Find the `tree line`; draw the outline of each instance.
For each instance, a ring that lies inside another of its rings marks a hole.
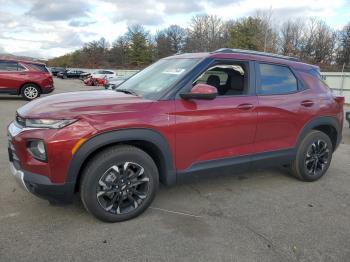
[[[171,55],[188,52],[209,52],[223,47],[244,49],[269,52],[296,57],[305,62],[319,65],[325,71],[350,71],[350,22],[340,30],[336,30],[330,27],[325,21],[313,18],[303,21],[299,19],[289,20],[278,26],[271,21],[272,12],[259,12],[255,15],[234,20],[225,21],[216,15],[197,15],[192,18],[188,27],[184,28],[177,25],[172,25],[162,30],[158,31],[153,35],[141,25],[135,25],[129,26],[127,31],[124,35],[120,36],[111,44],[103,38],[87,43],[80,49],[68,54],[48,60],[49,66],[56,66],[90,68],[122,68],[137,69],[142,68],[159,59]]]

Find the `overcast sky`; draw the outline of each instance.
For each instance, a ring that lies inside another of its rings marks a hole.
[[[296,0],[290,1],[272,0],[132,0],[55,0],[0,0],[0,53],[5,52],[20,55],[27,55],[42,58],[48,58],[64,54],[81,47],[86,42],[104,37],[111,42],[126,31],[129,24],[140,23],[152,32],[170,25],[175,24],[185,27],[189,24],[191,17],[196,14],[215,14],[225,19],[233,19],[254,14],[257,9],[266,10],[273,8],[273,20],[278,24],[289,18],[299,18],[304,19],[309,16],[321,18],[333,27],[340,28],[350,21],[350,0]]]

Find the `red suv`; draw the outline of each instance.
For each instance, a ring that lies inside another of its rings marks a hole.
[[[0,59],[0,94],[4,93],[9,94],[16,95],[20,95],[27,100],[32,100],[39,97],[41,93],[42,94],[50,93],[54,90],[54,86],[52,76],[50,72],[46,67],[45,64],[31,61],[26,61],[8,60]]]
[[[211,53],[184,54],[162,59],[133,76],[113,90],[90,91],[55,95],[29,103],[17,110],[16,120],[8,126],[10,164],[12,172],[25,189],[54,203],[71,201],[74,193],[79,191],[83,203],[87,210],[101,220],[111,222],[127,220],[141,214],[151,203],[155,196],[159,182],[170,185],[191,174],[215,169],[219,173],[220,168],[231,168],[232,172],[257,167],[286,165],[296,177],[304,181],[315,181],[325,174],[330,164],[333,152],[340,142],[343,122],[343,98],[333,96],[330,90],[321,80],[318,67],[299,62],[294,59],[270,54],[228,49],[222,49]]]

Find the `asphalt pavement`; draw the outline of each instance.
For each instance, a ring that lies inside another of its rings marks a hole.
[[[100,222],[86,212],[77,196],[72,205],[64,206],[51,206],[48,202],[23,191],[11,176],[8,167],[6,125],[14,119],[16,109],[27,102],[12,96],[0,96],[0,261],[192,261],[318,261],[350,261],[350,131],[348,126],[344,127],[343,142],[334,155],[331,166],[326,176],[314,183],[301,182],[291,176],[282,168],[251,171],[243,174],[218,173],[207,176],[197,176],[190,180],[171,188],[161,187],[151,207],[143,214],[137,218],[126,222],[111,224]],[[96,89],[103,89],[100,87],[84,87],[80,80],[65,80],[55,79],[56,89],[55,93]]]

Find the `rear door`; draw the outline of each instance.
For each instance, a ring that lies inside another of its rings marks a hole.
[[[24,82],[24,80],[26,77],[27,73],[27,69],[21,65],[16,62],[12,61],[8,61],[0,60],[0,92],[17,92]]]
[[[294,147],[300,130],[307,121],[309,117],[309,113],[315,106],[313,99],[303,87],[302,83],[297,78],[295,72],[287,66],[278,64],[260,63],[256,62],[255,66],[256,70],[256,92],[258,96],[258,103],[257,107],[258,117],[258,122],[255,143],[257,153],[276,151],[285,149],[289,149]]]
[[[197,99],[187,100],[179,99],[175,100],[176,113],[176,123],[175,127],[176,137],[176,162],[177,168],[184,171],[198,168],[198,164],[203,167],[209,161],[215,165],[229,164],[236,157],[249,155],[254,152],[254,140],[256,129],[257,113],[255,109],[257,102],[256,96],[250,92],[252,81],[250,81],[251,72],[249,70],[249,63],[233,62],[218,62],[215,66],[205,70],[199,80],[193,79],[194,82],[190,83],[191,87],[198,82],[204,82],[208,84],[215,85],[216,89],[223,91],[213,100],[201,100]],[[241,167],[247,167],[250,161],[248,161]],[[235,74],[235,78],[231,77]]]

